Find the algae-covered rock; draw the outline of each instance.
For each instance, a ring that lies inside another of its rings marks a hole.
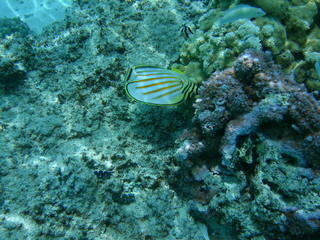
[[[30,70],[34,64],[33,52],[31,44],[32,44],[32,38],[27,36],[30,34],[30,30],[27,25],[18,18],[1,18],[0,21],[0,89],[10,90],[16,88],[25,79],[27,70]]]
[[[21,68],[8,58],[0,57],[0,81],[1,87],[5,86],[5,88],[14,88],[25,78],[26,74],[25,69]]]
[[[240,0],[213,0],[215,1],[210,1],[210,3],[209,7],[213,8],[217,8],[222,9],[224,10],[233,5],[235,5],[239,4]]]
[[[320,28],[317,26],[315,26],[311,31],[307,38],[307,39],[303,47],[304,48],[304,52],[305,60],[309,62],[315,62],[319,60],[320,58]]]
[[[239,166],[238,170],[234,172],[229,172],[216,166],[211,168],[211,174],[204,175],[201,182],[194,181],[191,188],[180,186],[185,192],[193,201],[190,207],[192,215],[196,220],[203,222],[207,225],[213,237],[220,239],[238,239],[242,240],[251,239],[293,239],[302,235],[316,237],[319,227],[318,221],[312,222],[320,217],[316,206],[320,203],[320,197],[318,193],[320,186],[319,176],[311,169],[299,166],[299,155],[290,155],[286,146],[276,141],[267,140],[257,137],[246,137],[238,147],[238,157],[245,159]],[[199,176],[200,170],[195,162],[192,175],[189,180],[189,186],[192,179]],[[220,229],[225,224],[229,226],[222,229],[228,229],[227,233]]]
[[[196,101],[193,105],[195,109],[193,123],[189,131],[180,138],[182,143],[176,153],[179,163],[184,167],[176,174],[185,181],[179,184],[173,183],[177,192],[194,202],[190,208],[193,217],[197,220],[205,223],[214,237],[226,239],[294,239],[302,235],[316,237],[320,227],[318,220],[320,215],[317,207],[320,202],[318,168],[320,161],[319,155],[320,103],[317,97],[309,93],[304,85],[296,83],[291,76],[282,73],[280,67],[274,64],[269,55],[252,49],[241,54],[232,68],[214,72],[211,77],[200,85]],[[216,221],[233,226],[226,237],[224,232],[216,231]]]
[[[290,67],[293,63],[295,59],[294,60],[294,56],[289,49],[288,49],[284,51],[277,56],[275,57],[278,63],[285,68],[286,68]]]
[[[289,2],[290,1],[284,0],[275,0],[271,1],[267,0],[254,0],[255,5],[256,4],[264,10],[270,15],[275,17],[281,20],[282,19],[286,18],[288,14]]]
[[[25,23],[18,18],[0,18],[0,38],[4,38],[4,37],[12,34],[15,33],[19,36],[22,37],[26,37],[30,32],[30,30],[26,23]]]
[[[286,22],[287,27],[289,28],[301,31],[305,31],[309,29],[310,29],[311,25],[313,24],[314,18],[318,12],[317,6],[315,2],[313,1],[307,1],[306,3],[299,5],[294,5],[289,7],[289,12],[288,14],[289,18]]]
[[[320,30],[318,26],[314,26],[307,37],[303,45],[299,49],[296,45],[296,53],[302,52],[304,56],[304,59],[299,61],[294,62],[289,69],[293,69],[296,76],[296,80],[300,82],[305,82],[307,86],[311,91],[316,90],[320,90],[320,86],[318,73],[317,73],[315,68],[315,64],[320,58]]]
[[[188,113],[177,108],[157,108],[131,103],[125,94],[123,86],[127,67],[138,64],[148,64],[166,66],[176,61],[183,39],[178,32],[184,23],[184,17],[195,12],[174,1],[115,1],[74,1],[74,7],[70,8],[65,20],[47,27],[43,33],[25,42],[11,34],[0,42],[0,54],[15,67],[22,63],[26,78],[13,94],[1,94],[0,109],[0,142],[6,144],[0,144],[0,239],[116,239],[120,240],[163,239],[171,240],[182,239],[203,240],[204,230],[189,215],[187,202],[177,196],[167,183],[179,167],[174,164],[175,139],[185,126]]]
[[[36,64],[36,60],[34,58],[34,52],[32,47],[33,39],[30,37],[23,36],[24,32],[20,33],[15,33],[0,40],[0,88],[1,90],[5,89],[7,91],[14,89],[20,85],[26,77],[28,71],[34,68]]]

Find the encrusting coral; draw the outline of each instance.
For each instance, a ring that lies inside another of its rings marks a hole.
[[[230,67],[234,64],[234,60],[240,53],[249,48],[253,48],[258,50],[265,49],[271,51],[277,63],[281,64],[285,72],[291,72],[295,74],[295,79],[299,82],[306,82],[309,90],[320,90],[320,82],[313,66],[320,56],[320,32],[318,22],[319,2],[312,0],[308,1],[304,0],[291,1],[281,0],[270,1],[266,0],[253,0],[252,5],[266,12],[266,15],[250,20],[241,19],[222,25],[216,23],[239,1],[231,1],[232,4],[225,1],[212,1],[211,5],[213,9],[210,10],[199,19],[198,28],[192,38],[183,45],[181,53],[181,60],[182,64],[187,65],[191,62],[196,62],[200,64],[203,74],[209,76],[213,71],[220,70]]]
[[[261,235],[259,224],[266,224],[276,231],[275,235],[269,234],[271,237],[292,236],[296,234],[313,234],[320,226],[316,224],[318,228],[310,225],[311,218],[318,215],[314,201],[320,203],[320,197],[316,190],[319,186],[319,177],[314,170],[319,169],[320,157],[319,153],[320,113],[320,103],[313,93],[308,93],[304,84],[296,83],[293,76],[284,74],[279,66],[274,64],[270,54],[250,48],[241,54],[235,62],[234,66],[223,71],[215,71],[209,79],[200,85],[198,95],[194,107],[193,128],[185,133],[181,139],[181,144],[175,156],[182,166],[189,166],[182,171],[190,171],[189,185],[195,185],[186,191],[195,201],[204,205],[211,214],[200,217],[209,227],[212,222],[213,215],[220,217],[221,221],[230,221],[236,223],[236,230],[241,239],[247,239],[253,235]],[[309,185],[304,190],[300,190],[300,183],[292,179],[309,178]],[[231,211],[229,204],[234,204],[238,211],[240,207],[247,209],[248,213],[239,213],[237,217]],[[294,221],[301,221],[298,230],[290,231],[290,224]],[[255,211],[248,206],[263,206],[264,210]],[[295,211],[283,211],[294,204]],[[308,202],[309,206],[305,207],[302,201]],[[270,165],[278,170],[270,171]],[[303,217],[301,212],[308,212]],[[311,226],[303,229],[302,225]],[[317,196],[310,197],[309,193]],[[193,213],[199,211],[192,209]],[[241,220],[245,216],[246,221]],[[224,192],[222,196],[219,192]]]
[[[319,102],[312,93],[308,93],[303,84],[297,84],[294,80],[292,76],[283,74],[280,68],[272,62],[271,56],[260,51],[249,49],[239,56],[233,68],[215,72],[208,80],[203,82],[199,89],[199,94],[194,105],[195,113],[193,120],[198,127],[199,135],[204,139],[210,139],[221,135],[223,130],[225,131],[221,141],[225,143],[221,148],[221,153],[225,158],[229,153],[231,158],[234,151],[228,152],[236,147],[237,139],[241,136],[249,135],[256,132],[262,125],[276,123],[286,119],[289,124],[288,129],[303,138],[320,131],[320,106]],[[227,163],[226,166],[230,167]]]

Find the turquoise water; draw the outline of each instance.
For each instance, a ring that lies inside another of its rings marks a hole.
[[[230,240],[317,239],[320,234],[320,178],[319,174],[320,152],[320,81],[316,66],[320,57],[320,2],[316,0],[239,1],[235,0],[206,1],[158,0],[73,0],[50,1],[46,0],[2,0],[0,6],[0,239],[10,239],[157,240]],[[127,96],[125,85],[128,80],[139,81],[139,94],[148,96],[140,103],[134,90]],[[130,70],[142,66],[160,67],[160,73],[140,72],[130,75]],[[161,97],[179,93],[184,102],[171,100],[172,106],[164,106]],[[176,76],[182,77],[173,85],[163,85]],[[158,106],[149,105],[155,92]]]
[[[1,4],[0,17],[12,18],[17,17],[26,23],[31,30],[37,33],[41,32],[44,27],[56,21],[63,20],[67,8],[71,7],[72,3],[72,0],[59,0],[55,1],[49,0],[28,0],[24,1],[16,0],[3,0]]]

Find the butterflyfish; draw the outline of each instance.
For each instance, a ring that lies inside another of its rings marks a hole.
[[[163,106],[176,105],[181,103],[184,101],[194,93],[196,92],[197,88],[196,84],[187,78],[183,73],[178,71],[165,69],[160,67],[150,66],[134,66],[128,70],[125,86],[126,94],[133,99],[147,104]]]
[[[190,37],[192,34],[193,36],[193,32],[189,26],[185,25],[184,25],[180,28],[180,32],[182,36],[186,39]]]

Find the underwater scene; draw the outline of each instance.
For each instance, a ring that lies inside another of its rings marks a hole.
[[[0,0],[0,240],[224,240],[320,240],[320,0]]]

